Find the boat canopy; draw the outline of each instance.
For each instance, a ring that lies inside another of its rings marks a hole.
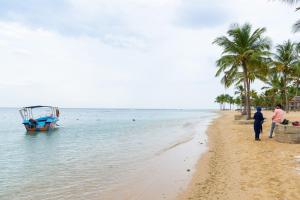
[[[47,112],[43,112],[43,115],[50,116],[60,117],[59,116],[59,111],[58,107],[48,106],[43,106],[39,105],[37,106],[33,106],[23,107],[23,108],[19,110],[21,116],[24,122],[25,121],[31,119],[35,119],[35,117],[33,113],[33,109],[44,108],[48,108]],[[42,117],[41,115],[40,117]]]
[[[36,105],[38,106],[33,106],[23,107],[26,108],[32,109],[36,108],[40,108],[47,107],[45,108],[49,107],[47,108],[53,108],[53,106],[46,106]]]

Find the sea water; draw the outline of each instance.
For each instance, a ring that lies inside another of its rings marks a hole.
[[[0,113],[0,200],[79,199],[173,199],[187,181],[185,175],[195,164],[201,152],[205,151],[206,141],[205,129],[216,113],[208,110],[154,110],[120,109],[61,109],[61,115],[58,128],[54,131],[37,133],[27,133],[23,127],[17,108],[1,108]]]

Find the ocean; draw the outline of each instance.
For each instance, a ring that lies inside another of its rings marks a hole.
[[[66,199],[114,199],[118,200],[129,199],[174,199],[179,192],[183,190],[189,180],[199,157],[206,149],[207,138],[205,132],[208,125],[217,113],[211,110],[166,110],[120,109],[61,109],[61,115],[58,128],[53,131],[30,134],[26,132],[16,108],[0,108],[0,200],[38,200],[45,199],[49,200]]]

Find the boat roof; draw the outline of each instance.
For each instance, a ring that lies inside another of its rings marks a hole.
[[[26,108],[32,109],[37,108],[41,108],[45,107],[49,108],[53,108],[53,106],[48,106],[36,105],[38,106],[33,106],[23,107]]]

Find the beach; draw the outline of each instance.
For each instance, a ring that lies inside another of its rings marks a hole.
[[[179,195],[178,200],[212,200],[216,199],[245,200],[296,200],[300,198],[300,144],[292,144],[280,143],[272,139],[268,139],[272,113],[263,110],[263,115],[267,118],[263,126],[263,133],[261,136],[261,141],[254,141],[253,125],[240,125],[233,121],[234,116],[238,112],[228,111],[220,112],[220,117],[214,120],[207,130],[209,150],[204,154],[198,162],[193,178],[185,192]],[[286,115],[286,118],[290,120],[299,120],[299,113],[292,112]]]

